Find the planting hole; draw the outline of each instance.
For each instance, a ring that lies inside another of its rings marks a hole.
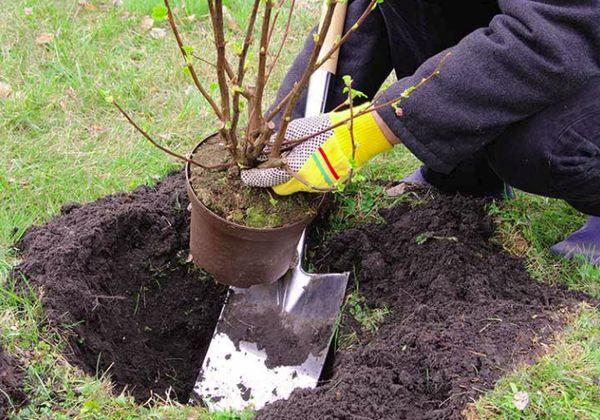
[[[83,206],[71,205],[63,207],[62,214],[43,227],[29,229],[18,247],[24,252],[25,260],[18,268],[41,292],[45,311],[51,324],[72,324],[70,360],[91,374],[108,372],[117,390],[128,389],[138,402],[144,402],[153,393],[163,397],[167,394],[181,402],[187,401],[203,360],[222,306],[226,288],[215,284],[208,276],[187,262],[189,215],[183,175],[177,174],[166,178],[157,188],[140,187],[131,194],[117,194]]]
[[[526,272],[522,260],[510,256],[489,241],[495,232],[484,201],[428,194],[418,199],[420,205],[402,204],[382,212],[383,222],[341,232],[324,244],[313,241],[311,248],[319,272],[357,272],[348,290],[337,343],[341,347],[317,390],[296,390],[288,400],[276,402],[258,413],[258,418],[306,417],[311,418],[357,416],[367,413],[379,418],[457,418],[468,403],[478,397],[506,372],[519,363],[530,362],[563,326],[564,318],[586,296],[534,281]],[[26,276],[41,295],[47,319],[54,324],[71,324],[69,358],[90,374],[109,374],[118,392],[126,387],[141,403],[154,393],[186,402],[200,369],[227,291],[187,261],[189,220],[184,178],[182,173],[171,175],[155,188],[141,187],[131,193],[109,196],[89,204],[64,206],[62,214],[43,226],[29,229],[19,244],[24,261],[15,270]],[[427,231],[428,241],[418,240]]]

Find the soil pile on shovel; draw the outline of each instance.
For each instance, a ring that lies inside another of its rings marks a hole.
[[[7,418],[9,410],[17,409],[25,403],[27,399],[26,395],[22,390],[24,376],[24,372],[18,360],[4,352],[0,344],[0,418]]]
[[[187,262],[189,216],[184,176],[180,173],[169,176],[155,188],[141,187],[131,193],[108,196],[90,204],[64,206],[60,215],[44,226],[30,229],[18,245],[25,261],[15,270],[27,277],[32,285],[40,291],[46,316],[52,324],[72,324],[71,359],[91,374],[108,372],[118,391],[126,388],[141,402],[154,393],[164,396],[167,391],[181,402],[186,402],[194,383],[209,343],[224,300],[226,288],[215,284],[208,276]]]
[[[467,403],[475,399],[516,363],[529,361],[552,336],[561,323],[559,308],[572,306],[580,296],[564,290],[535,282],[526,273],[521,260],[507,255],[489,241],[494,227],[485,210],[485,202],[459,197],[441,196],[415,208],[406,203],[382,213],[386,223],[343,232],[322,248],[321,254],[328,263],[320,269],[338,272],[356,267],[358,288],[370,308],[388,308],[390,312],[374,337],[363,332],[357,322],[348,318],[343,321],[342,335],[355,330],[360,340],[348,349],[338,352],[331,379],[317,390],[297,390],[289,400],[276,402],[259,412],[259,419],[301,418],[306,419],[337,418],[374,418],[378,419],[457,418]]]

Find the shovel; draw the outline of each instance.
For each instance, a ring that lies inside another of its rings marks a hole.
[[[257,410],[274,401],[288,398],[294,389],[316,387],[325,363],[349,277],[349,273],[333,274],[309,274],[302,269],[306,234],[302,234],[297,249],[298,257],[294,268],[275,283],[258,285],[245,289],[231,287],[206,355],[193,392],[192,400],[202,400],[211,411],[232,410],[240,411],[249,408]],[[319,69],[313,74],[309,85],[305,116],[319,115],[324,111],[329,85],[337,67],[337,52]],[[322,51],[328,51],[343,31],[347,5],[338,3]]]

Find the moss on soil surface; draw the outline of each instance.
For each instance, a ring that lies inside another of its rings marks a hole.
[[[207,170],[192,164],[191,173],[191,181],[192,187],[202,203],[219,216],[231,222],[254,228],[274,228],[297,222],[315,215],[322,195],[303,193],[290,196],[278,196],[268,189],[249,187],[242,183],[237,170]],[[231,160],[220,139],[215,136],[206,140],[193,156],[195,160],[207,166],[218,166]]]

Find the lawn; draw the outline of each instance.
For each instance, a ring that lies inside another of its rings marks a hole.
[[[26,363],[25,391],[30,403],[14,415],[18,418],[122,418],[181,418],[212,417],[201,409],[163,400],[141,407],[126,395],[114,395],[107,376],[90,377],[67,363],[62,353],[67,344],[58,331],[49,328],[44,322],[41,304],[35,295],[17,295],[7,273],[16,262],[13,245],[30,225],[45,223],[67,202],[88,202],[117,191],[129,191],[140,184],[152,184],[180,165],[142,140],[102,97],[101,91],[109,91],[166,145],[185,154],[195,142],[214,131],[208,108],[187,77],[170,33],[152,30],[146,18],[160,0],[90,0],[86,2],[58,0],[13,0],[2,2],[3,17],[0,21],[0,203],[0,326],[3,348]],[[510,417],[597,418],[600,414],[600,351],[600,317],[594,308],[582,305],[577,313],[568,314],[569,325],[537,363],[508,373],[495,388],[469,407],[465,414],[471,418]],[[546,248],[577,227],[585,219],[562,202],[519,193],[515,201],[489,207],[500,227],[497,239],[508,252],[525,257],[531,274],[540,281],[564,284],[600,297],[600,270],[585,263],[562,261],[550,255]],[[338,196],[340,204],[332,220],[339,229],[374,219],[377,207],[391,204],[380,184],[403,177],[419,165],[404,148],[400,148],[371,162],[364,172],[365,177]],[[204,0],[176,1],[183,34],[204,58],[212,56]],[[317,8],[312,1],[298,10],[288,49],[275,76],[278,81],[316,19]],[[228,28],[235,34],[243,26],[249,4],[246,0],[229,0]],[[512,401],[518,391],[526,391],[531,403],[521,412]],[[202,78],[210,78],[212,69],[200,65]],[[165,22],[155,22],[153,28],[167,29]],[[212,418],[227,418],[229,414],[221,413]]]

